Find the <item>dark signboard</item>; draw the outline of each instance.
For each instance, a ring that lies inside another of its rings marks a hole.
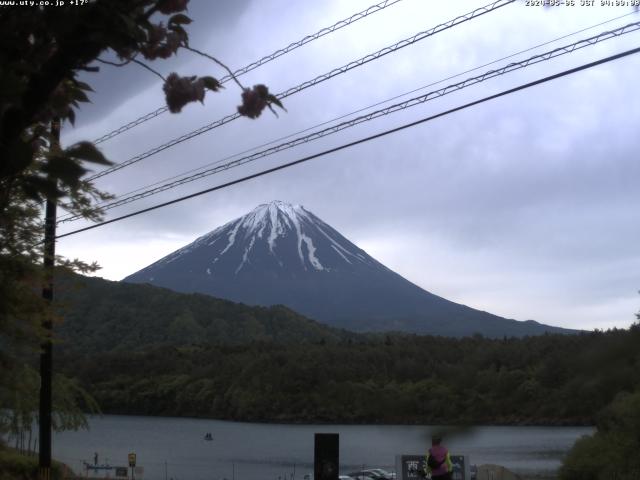
[[[335,433],[316,433],[314,440],[314,476],[315,480],[338,480],[339,472],[339,434]]]
[[[115,476],[118,477],[128,477],[128,468],[126,467],[115,467]]]

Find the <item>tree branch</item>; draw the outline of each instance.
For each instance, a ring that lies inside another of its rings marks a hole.
[[[227,71],[231,77],[242,90],[245,90],[245,88],[239,81],[231,70],[224,64],[218,60],[216,58],[198,50],[187,45],[188,46],[183,46],[183,48],[210,59],[216,63]]]
[[[153,73],[159,77],[164,81],[166,81],[165,77],[157,71],[149,66],[138,60],[133,57],[120,63],[110,61],[99,58],[96,58],[96,61],[105,64],[117,67],[122,67],[127,65],[132,62],[137,64],[148,70]]]
[[[117,67],[120,67],[125,66],[132,62],[135,58],[135,54],[133,57],[126,60],[120,63],[110,61],[99,58],[94,59],[101,63]]]
[[[131,61],[139,65],[153,73],[163,80],[165,83],[166,81],[165,77],[155,70],[142,62],[136,59],[132,58]]]

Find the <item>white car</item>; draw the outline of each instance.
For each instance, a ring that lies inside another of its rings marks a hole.
[[[393,480],[396,478],[396,474],[392,472],[389,472],[383,469],[376,468],[374,469],[368,469],[363,472],[371,472],[375,474],[378,478],[382,479]]]

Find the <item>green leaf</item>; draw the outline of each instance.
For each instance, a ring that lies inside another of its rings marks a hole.
[[[276,105],[285,111],[287,111],[286,109],[281,102],[275,95],[272,94],[268,94],[266,98],[269,103],[272,103]]]
[[[73,127],[75,124],[75,111],[72,109],[74,108],[69,108],[67,114],[67,118]]]
[[[90,100],[86,94],[85,95],[84,91],[79,88],[75,88],[73,92],[74,99],[81,102],[90,102]]]
[[[75,144],[67,148],[64,152],[65,155],[74,158],[82,159],[86,161],[103,165],[110,165],[112,164],[91,142],[83,141]]]
[[[210,76],[204,76],[206,77],[201,77],[204,83],[204,86],[208,89],[213,91],[217,91],[221,88],[224,88],[217,79],[214,78]]]
[[[185,29],[179,25],[175,24],[169,24],[168,26],[169,30],[170,30],[176,33],[180,34],[183,40],[188,39],[188,35]]]
[[[118,17],[119,17],[122,23],[121,24],[125,29],[127,34],[132,37],[139,41],[145,37],[143,32],[140,30],[139,26],[136,22],[131,15],[127,15],[122,13],[118,13]],[[150,27],[150,22],[145,20],[140,22],[140,25],[145,28]]]
[[[0,76],[0,95],[5,98],[15,98],[20,97],[26,88],[26,82],[18,75],[10,71],[10,67],[6,73],[4,71],[2,76]]]
[[[41,177],[36,175],[30,175],[25,177],[21,187],[24,193],[30,198],[36,201],[40,201],[44,198],[49,198],[53,199],[62,197],[62,192],[57,188],[56,183],[50,179]]]
[[[91,86],[84,82],[75,80],[75,83],[77,87],[83,90],[87,91],[94,92],[94,91]]]
[[[47,163],[42,167],[41,171],[46,174],[59,179],[66,184],[73,186],[77,185],[80,179],[80,178],[88,171],[84,168],[71,157],[67,156],[56,156],[48,159]]]
[[[20,139],[16,139],[15,141],[9,144],[9,148],[4,149],[0,149],[0,155],[3,160],[2,170],[3,174],[17,174],[29,167],[33,160],[33,150],[31,146]]]
[[[170,17],[168,24],[183,24],[181,25],[193,23],[192,22],[192,20],[187,16],[183,14],[177,14]]]

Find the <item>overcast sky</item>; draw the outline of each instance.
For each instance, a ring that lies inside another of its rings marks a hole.
[[[149,213],[58,241],[59,254],[98,261],[103,267],[99,275],[116,281],[263,203],[276,199],[303,205],[384,264],[426,290],[456,302],[518,320],[532,319],[552,325],[588,329],[630,326],[640,306],[639,142],[640,96],[637,90],[640,55],[634,55],[473,107],[313,161]],[[408,98],[640,19],[632,8],[577,5],[542,9],[520,1],[440,33],[283,100],[288,111],[277,118],[267,111],[257,120],[241,118],[97,181],[98,187],[120,195],[388,99],[619,16],[625,17],[446,81],[403,98]],[[191,45],[216,56],[234,70],[371,5],[374,0],[328,0],[297,2],[286,0],[191,0]],[[247,86],[265,82],[274,94],[484,5],[479,1],[404,0],[346,28],[326,36],[239,78]],[[111,218],[422,118],[482,97],[640,45],[640,34],[633,33],[503,76],[258,161],[110,211]],[[79,112],[76,127],[63,129],[63,144],[94,139],[164,104],[161,80],[135,64],[124,68],[102,67],[102,72],[87,77],[95,88],[93,103]],[[108,157],[118,163],[233,112],[240,101],[240,88],[229,82],[221,93],[207,95],[204,105],[191,104],[179,115],[166,113],[99,146]],[[224,76],[225,72],[211,61],[183,51],[176,59],[152,64],[159,72]],[[60,234],[86,225],[75,221],[59,227]]]

